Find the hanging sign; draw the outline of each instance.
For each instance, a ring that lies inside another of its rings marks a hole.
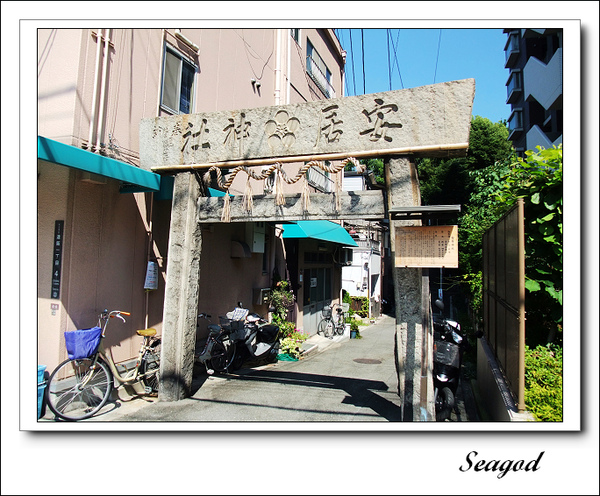
[[[396,227],[395,234],[396,267],[415,267],[432,268],[439,267],[458,268],[458,225],[451,226],[422,226]]]
[[[145,290],[156,290],[158,287],[158,271],[157,262],[149,261],[147,265],[146,277],[144,287]]]

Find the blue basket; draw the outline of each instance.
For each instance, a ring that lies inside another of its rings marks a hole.
[[[46,370],[46,366],[42,365],[38,365],[38,386],[37,397],[38,401],[37,406],[37,413],[38,411],[37,419],[41,418],[42,414],[42,409],[44,396],[44,392],[46,384],[44,380],[44,375]]]
[[[80,359],[88,357],[92,355],[97,351],[100,341],[102,333],[102,329],[97,326],[91,328],[64,332],[65,341],[69,359]]]

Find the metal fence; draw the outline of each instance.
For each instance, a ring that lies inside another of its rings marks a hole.
[[[483,288],[484,334],[504,374],[519,411],[525,411],[524,397],[525,329],[525,287],[524,205],[521,199],[517,204],[487,231],[483,237]]]

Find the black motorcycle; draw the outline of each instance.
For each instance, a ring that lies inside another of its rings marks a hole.
[[[227,323],[222,322],[222,326],[227,326],[230,331],[230,337],[235,343],[235,354],[230,369],[235,370],[239,369],[246,362],[262,362],[271,363],[276,361],[280,350],[279,335],[279,328],[277,325],[270,323],[255,313],[251,313],[246,309],[244,309],[240,301],[237,308],[227,314]]]
[[[461,334],[461,328],[458,322],[434,315],[433,321],[434,327],[434,345],[433,370],[434,390],[436,421],[443,421],[449,418],[454,407],[456,394],[459,382],[463,351],[468,342]],[[436,307],[443,311],[444,307],[442,300],[435,300]]]

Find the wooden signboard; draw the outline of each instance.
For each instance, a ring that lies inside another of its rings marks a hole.
[[[458,225],[450,226],[424,226],[396,227],[395,234],[396,238],[396,267],[413,267],[434,268],[438,267],[453,268],[458,268]]]

